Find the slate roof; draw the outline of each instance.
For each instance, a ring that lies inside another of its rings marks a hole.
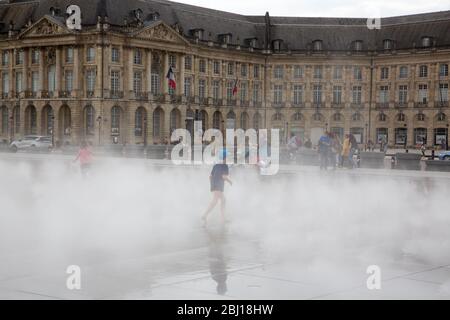
[[[439,12],[385,18],[381,20],[382,29],[374,31],[367,28],[365,18],[323,18],[301,17],[269,17],[270,24],[264,15],[258,16],[247,16],[163,0],[5,0],[0,2],[0,33],[7,34],[11,20],[14,22],[14,30],[23,30],[28,20],[35,22],[45,15],[50,13],[50,8],[55,8],[59,10],[58,15],[64,16],[66,7],[71,4],[78,4],[82,11],[82,25],[96,25],[98,16],[108,16],[109,24],[119,27],[124,25],[125,21],[132,22],[134,18],[133,10],[142,9],[144,23],[151,15],[157,13],[164,22],[172,26],[176,24],[181,28],[185,37],[192,38],[191,29],[204,29],[204,40],[211,40],[217,42],[221,34],[232,33],[232,44],[245,45],[245,39],[257,38],[257,47],[262,49],[273,40],[282,38],[282,50],[302,51],[310,49],[313,40],[322,40],[324,50],[341,51],[349,50],[352,42],[358,40],[363,41],[363,50],[383,49],[383,39],[393,39],[397,49],[420,47],[422,37],[427,36],[432,37],[435,46],[450,46],[450,10]]]

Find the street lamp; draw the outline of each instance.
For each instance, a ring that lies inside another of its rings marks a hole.
[[[143,129],[144,133],[144,146],[146,150],[147,144],[147,116],[144,116],[144,131]]]
[[[101,129],[102,117],[100,116],[98,116],[96,120],[97,120],[98,124],[99,133],[98,134],[98,143],[100,147],[101,144]]]
[[[53,114],[51,117],[51,133],[52,137],[51,135],[52,141],[52,148],[56,147],[55,146],[54,141],[54,123],[55,117]]]
[[[10,145],[13,141],[14,131],[13,125],[14,121],[14,117],[12,114],[9,118],[10,130],[10,135],[9,139],[10,141]]]

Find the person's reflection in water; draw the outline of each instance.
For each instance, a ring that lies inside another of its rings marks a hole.
[[[226,260],[224,252],[224,248],[226,243],[226,232],[225,227],[222,226],[217,229],[206,229],[207,234],[209,242],[209,265],[212,278],[217,284],[217,293],[220,295],[225,295],[227,291],[227,271]]]

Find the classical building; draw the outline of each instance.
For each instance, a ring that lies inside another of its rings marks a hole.
[[[386,18],[381,19],[381,29],[368,28],[367,19],[345,18],[306,18],[239,15],[161,0],[5,0],[0,2],[0,121],[0,138],[7,141],[30,134],[51,135],[58,144],[76,144],[85,139],[97,144],[125,143],[130,144],[157,144],[168,140],[172,130],[183,127],[193,130],[195,120],[202,121],[203,128],[280,128],[283,142],[291,132],[315,141],[325,129],[341,135],[351,131],[361,143],[386,139],[390,145],[417,145],[426,138],[428,145],[439,144],[443,138],[447,141],[450,113],[448,99],[450,51],[450,11]],[[74,28],[77,17],[66,13],[69,5],[77,5],[81,10],[81,28]],[[176,90],[169,88],[166,76],[171,66],[177,82]]]

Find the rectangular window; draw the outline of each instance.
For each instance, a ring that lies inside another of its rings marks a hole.
[[[428,77],[428,67],[425,65],[421,65],[419,68],[419,77],[424,78],[424,77]]]
[[[87,71],[86,76],[86,85],[87,91],[92,92],[95,90],[96,73],[95,70],[90,69],[90,70]]]
[[[389,101],[389,87],[387,86],[380,86],[379,99],[380,103],[388,103]]]
[[[71,47],[67,48],[66,47],[66,51],[65,62],[69,64],[72,64],[74,60],[74,49]]]
[[[95,47],[88,47],[86,50],[86,60],[89,64],[90,63],[95,61]]]
[[[243,102],[247,101],[247,83],[243,82],[241,82],[240,87],[240,101]]]
[[[419,86],[419,90],[418,95],[419,103],[427,103],[428,97],[428,86],[426,84],[422,84],[420,85]]]
[[[313,102],[314,104],[318,104],[322,103],[322,86],[320,85],[314,85],[313,88]]]
[[[115,93],[119,92],[120,90],[120,72],[118,71],[111,71],[111,91]]]
[[[2,66],[8,66],[9,62],[9,52],[7,51],[3,51],[2,54]]]
[[[361,104],[362,102],[362,87],[360,86],[354,86],[352,89],[352,103],[357,104]]]
[[[293,104],[296,105],[300,105],[303,101],[303,87],[300,85],[294,85],[293,90]]]
[[[229,101],[232,100],[233,96],[233,94],[234,82],[232,81],[228,81],[227,86],[226,92],[227,96],[227,100]]]
[[[448,75],[448,64],[441,64],[439,68],[439,76],[442,77],[447,77]]]
[[[402,104],[407,104],[408,94],[408,86],[406,85],[400,85],[399,88],[399,103]]]
[[[190,77],[186,77],[184,80],[184,93],[186,97],[190,97],[191,95],[191,79]]]
[[[22,65],[24,60],[24,51],[21,49],[17,50],[16,51],[16,65]]]
[[[204,59],[200,59],[199,62],[199,72],[202,73],[206,73],[206,61]]]
[[[213,98],[214,100],[218,100],[220,96],[220,84],[218,80],[214,80],[216,81],[213,81],[213,88],[212,86],[213,92]]]
[[[169,66],[170,66],[174,69],[176,69],[177,65],[177,59],[176,55],[169,55]]]
[[[253,75],[255,79],[258,79],[259,78],[260,70],[260,66],[258,65],[254,65],[253,70],[254,75],[253,73]]]
[[[2,77],[2,90],[4,94],[8,94],[9,92],[9,74],[7,72],[3,72]]]
[[[185,70],[187,70],[191,71],[192,69],[192,56],[189,55],[185,57]]]
[[[31,63],[34,64],[39,64],[40,54],[40,50],[38,49],[33,49],[31,53]]]
[[[343,70],[342,66],[338,66],[334,68],[333,77],[333,79],[338,80],[342,79],[343,71]]]
[[[39,72],[35,71],[33,71],[31,75],[31,81],[32,79],[31,85],[31,89],[33,93],[36,93],[39,89],[39,85],[40,81],[39,80]]]
[[[135,50],[134,51],[134,64],[137,65],[142,65],[142,51],[138,49],[137,49]]]
[[[151,76],[151,89],[153,94],[155,95],[159,95],[160,93],[160,75],[157,73],[152,73]]]
[[[448,102],[448,83],[442,84],[442,82],[439,86],[439,101],[446,102]]]
[[[283,89],[283,85],[275,85],[274,88],[274,104],[276,104],[278,105],[282,103],[282,97]]]
[[[340,86],[334,86],[333,89],[333,103],[336,104],[341,104],[342,102],[342,87]]]
[[[246,64],[242,64],[241,67],[241,76],[243,77],[247,77],[248,69],[247,65]]]
[[[361,67],[354,67],[353,71],[354,73],[354,80],[358,80],[358,81],[362,80],[362,71]]]
[[[68,70],[66,71],[65,72],[65,90],[71,92],[73,89],[73,72],[72,70]]]
[[[112,47],[111,52],[111,61],[117,63],[121,62],[120,61],[120,49],[117,47]]]
[[[256,83],[254,84],[253,85],[253,102],[255,103],[259,102],[259,85],[260,84]]]
[[[321,66],[315,66],[314,69],[314,79],[322,79],[322,72],[323,70]]]
[[[133,90],[136,95],[140,94],[142,91],[142,72],[138,71],[133,73]]]
[[[199,98],[205,98],[206,95],[205,94],[206,81],[204,79],[200,79],[199,82],[199,89],[198,87],[199,93]]]
[[[215,75],[219,75],[220,73],[220,61],[214,61],[213,64],[213,71]]]
[[[228,62],[227,70],[227,74],[230,76],[234,75],[234,63],[230,62],[229,64]]]
[[[22,72],[16,72],[15,79],[15,87],[16,93],[18,93],[22,92],[22,88],[23,74]]]
[[[404,79],[408,77],[408,67],[406,66],[401,66],[400,69],[399,74],[399,78]]]
[[[297,79],[303,78],[303,67],[301,66],[294,66],[294,78]]]
[[[382,69],[381,67],[380,74],[381,80],[385,80],[389,78],[389,68],[385,67],[383,67]]]
[[[277,65],[276,67],[275,65],[274,72],[274,78],[277,79],[283,79],[284,73],[284,67],[281,65]]]

